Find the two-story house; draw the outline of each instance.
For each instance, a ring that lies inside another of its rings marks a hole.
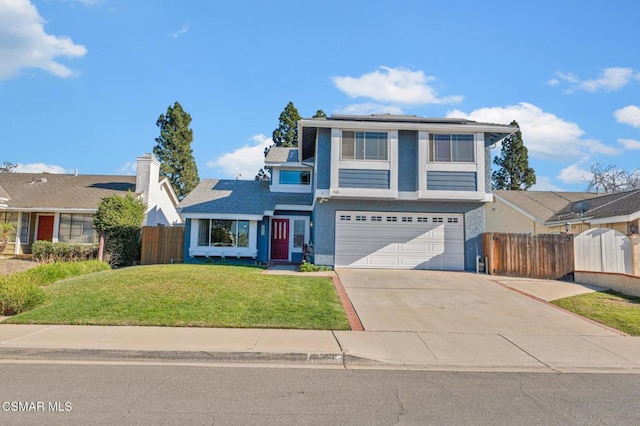
[[[377,115],[364,116],[336,115],[329,118],[299,120],[299,145],[294,148],[271,148],[264,162],[272,171],[272,182],[205,180],[180,203],[179,210],[186,221],[185,259],[192,261],[209,257],[247,257],[265,261],[301,261],[303,246],[309,245],[313,263],[343,267],[467,270],[475,268],[476,257],[481,252],[481,235],[484,230],[484,204],[492,200],[490,188],[490,147],[517,130],[512,126],[476,122],[463,119],[435,119],[412,116]]]

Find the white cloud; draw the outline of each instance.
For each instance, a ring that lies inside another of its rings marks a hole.
[[[188,32],[190,28],[190,26],[189,22],[187,22],[177,31],[170,34],[172,36],[170,37],[176,38]]]
[[[585,183],[591,180],[593,175],[590,171],[583,168],[583,164],[590,158],[585,157],[576,163],[568,166],[561,170],[557,178],[566,183]]]
[[[13,77],[18,74],[21,69],[28,68],[36,68],[44,70],[58,77],[69,77],[73,75],[73,71],[55,60],[56,57],[83,57],[87,51],[84,46],[75,44],[69,37],[63,37],[46,34],[44,28],[44,20],[39,14],[35,6],[27,0],[0,0],[0,51],[0,79],[5,79]]]
[[[580,90],[590,92],[595,92],[600,90],[608,92],[619,90],[634,80],[640,80],[640,73],[634,72],[632,68],[616,67],[611,67],[603,70],[599,78],[582,80],[573,73],[555,72],[555,78],[550,79],[547,83],[554,86],[560,85],[561,82],[569,83],[567,88],[564,92],[570,94]]]
[[[252,136],[253,145],[245,145],[229,153],[224,154],[217,159],[206,162],[207,167],[220,169],[226,178],[235,178],[239,176],[242,179],[253,179],[257,173],[264,165],[264,149],[272,145],[272,139],[262,134]]]
[[[540,176],[536,176],[536,183],[528,189],[531,191],[564,191],[563,189],[554,185],[548,177]]]
[[[620,138],[622,139],[618,139],[618,141],[625,149],[630,150],[640,150],[640,141],[632,139],[626,139]]]
[[[420,105],[429,104],[440,104],[461,102],[463,97],[458,95],[446,97],[439,97],[436,91],[431,85],[437,78],[425,75],[423,71],[413,71],[401,67],[395,68],[382,66],[376,70],[358,77],[343,76],[333,77],[333,81],[337,88],[352,97],[367,97],[379,102]]]
[[[394,114],[398,115],[403,113],[402,109],[399,107],[391,105],[385,105],[373,103],[361,103],[359,104],[353,104],[338,110],[335,112],[342,114],[364,115],[373,114]]]
[[[126,175],[136,175],[137,173],[137,161],[128,161],[123,164],[118,170],[118,172],[123,174]]]
[[[640,127],[640,107],[633,105],[629,105],[614,112],[614,116],[619,123],[628,124],[635,127]]]
[[[596,140],[584,138],[584,131],[575,123],[565,120],[545,111],[530,103],[522,102],[518,104],[504,107],[488,107],[475,110],[468,114],[458,110],[454,110],[447,113],[448,117],[466,118],[476,121],[507,124],[514,120],[519,123],[525,145],[528,149],[530,156],[557,160],[566,158],[583,156],[589,153],[596,153],[610,155],[618,154],[618,149],[604,144]]]
[[[71,173],[61,166],[42,163],[34,163],[24,164],[18,163],[15,172],[22,173],[40,173],[63,174]]]

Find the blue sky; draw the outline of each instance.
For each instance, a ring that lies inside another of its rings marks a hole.
[[[431,117],[462,117],[497,123],[519,122],[540,190],[585,190],[589,167],[595,163],[614,164],[630,172],[640,167],[640,25],[640,2],[635,0],[493,1],[278,1],[196,0],[172,1],[98,0],[0,0],[0,125],[2,129],[0,160],[20,164],[19,170],[96,174],[132,174],[136,156],[152,150],[160,130],[155,125],[158,116],[177,100],[192,117],[193,147],[200,178],[253,178],[263,159],[262,153],[287,102],[293,101],[303,117],[310,117],[318,108],[330,113],[400,113]]]

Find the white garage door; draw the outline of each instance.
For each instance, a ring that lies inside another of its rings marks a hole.
[[[449,214],[336,211],[336,232],[335,265],[345,267],[416,269],[453,270],[464,270],[464,237],[463,216],[459,214]]]

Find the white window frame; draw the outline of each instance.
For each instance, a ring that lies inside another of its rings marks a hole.
[[[389,128],[373,129],[366,130],[361,128],[351,129],[332,128],[331,133],[331,163],[330,186],[328,197],[346,197],[369,198],[394,199],[398,197],[398,131]],[[382,132],[387,134],[387,160],[342,160],[342,131],[352,131],[356,132],[363,131]],[[389,170],[389,189],[357,188],[339,188],[339,173],[340,169],[383,170]]]
[[[476,159],[475,147],[476,145],[476,136],[472,133],[431,133],[428,140],[429,158],[429,163],[450,164],[476,164]],[[453,155],[454,151],[453,146],[456,141],[452,140],[454,136],[471,136],[471,152],[473,157],[471,161],[466,161],[454,160]],[[435,157],[435,149],[436,137],[440,136],[449,136],[449,160],[437,160]]]
[[[258,220],[254,217],[244,217],[241,215],[204,215],[195,217],[189,214],[189,219],[191,219],[191,229],[189,239],[189,256],[194,257],[198,256],[211,257],[246,257],[257,258],[257,244]],[[249,220],[249,247],[227,247],[205,246],[198,246],[200,219],[240,220]]]
[[[311,193],[311,189],[313,184],[312,180],[314,176],[312,169],[303,167],[285,167],[273,166],[271,180],[269,187],[271,192],[305,193]],[[284,184],[280,183],[280,171],[310,172],[310,184],[301,184],[297,185],[293,184]]]
[[[389,145],[390,137],[389,132],[385,131],[363,130],[343,130],[341,134],[340,149],[340,160],[344,161],[385,162],[389,162]],[[366,136],[368,133],[373,134],[385,134],[386,138],[386,146],[385,150],[386,158],[366,158],[367,144],[367,140]],[[353,133],[353,145],[354,143],[353,152],[353,158],[344,158],[344,138],[346,132]],[[357,158],[356,147],[357,134],[364,133],[363,158]]]

